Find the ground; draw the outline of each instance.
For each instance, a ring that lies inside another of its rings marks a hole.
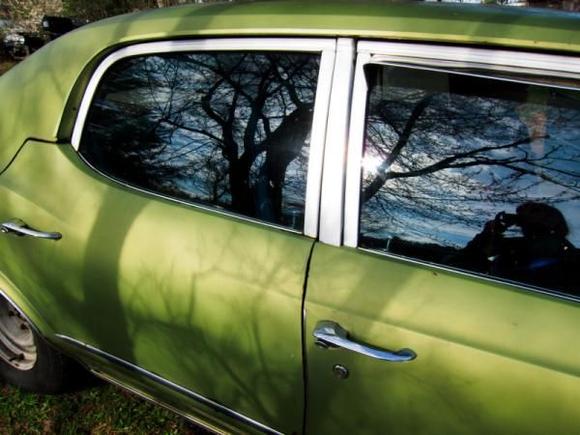
[[[81,392],[55,396],[45,396],[25,393],[15,388],[3,385],[0,388],[0,434],[72,434],[110,435],[131,434],[168,434],[199,435],[208,433],[191,425],[185,420],[168,411],[109,385],[98,386]]]
[[[5,59],[0,57],[0,75],[1,75],[15,65],[15,62],[8,60]]]

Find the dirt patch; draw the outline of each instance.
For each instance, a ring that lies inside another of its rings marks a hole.
[[[0,58],[0,75],[4,74],[7,71],[11,68],[16,64],[16,62],[11,60],[3,59]]]

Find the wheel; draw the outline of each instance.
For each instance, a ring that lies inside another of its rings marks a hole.
[[[0,295],[0,377],[9,383],[31,392],[51,394],[72,390],[79,386],[81,382],[87,375],[79,364],[52,348],[47,341],[40,336],[14,305]]]

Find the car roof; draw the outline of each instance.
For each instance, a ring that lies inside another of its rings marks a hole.
[[[240,35],[347,36],[351,37],[503,46],[524,49],[580,52],[580,14],[551,10],[433,2],[352,0],[320,0],[296,1],[248,1],[203,5],[184,5],[172,8],[154,9],[139,13],[120,16],[88,26],[87,31],[102,30],[105,34],[118,38],[118,42],[123,42],[130,38],[151,39],[208,35]]]

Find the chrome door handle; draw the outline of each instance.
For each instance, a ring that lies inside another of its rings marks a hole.
[[[320,321],[317,324],[313,334],[316,339],[317,343],[325,347],[338,347],[346,349],[377,359],[392,362],[403,362],[410,361],[416,358],[416,354],[411,349],[402,349],[398,351],[390,351],[355,342],[348,337],[348,332],[335,322],[329,321]]]
[[[58,232],[46,232],[35,230],[27,226],[24,222],[20,221],[8,221],[0,224],[0,231],[4,233],[14,233],[18,235],[24,236],[28,236],[37,238],[54,240],[58,240],[62,238],[62,234]]]

